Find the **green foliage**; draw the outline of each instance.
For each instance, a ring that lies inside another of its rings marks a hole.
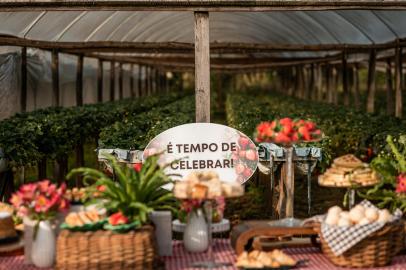
[[[110,213],[122,212],[132,222],[136,221],[144,225],[148,220],[148,214],[154,210],[174,210],[173,206],[176,201],[171,191],[164,189],[164,186],[172,183],[172,181],[164,172],[164,168],[160,168],[157,162],[159,156],[151,156],[146,159],[139,173],[127,166],[118,163],[115,157],[111,156],[107,156],[116,176],[115,181],[103,173],[95,169],[87,168],[81,168],[73,169],[66,178],[70,179],[79,174],[84,176],[84,183],[91,183],[90,191],[95,192],[99,186],[104,186],[105,190],[101,192],[100,198],[102,203]]]
[[[395,191],[397,183],[397,176],[402,173],[406,173],[406,134],[395,139],[391,136],[387,136],[387,146],[390,150],[390,152],[383,152],[377,157],[372,160],[371,165],[381,176],[382,180],[376,185],[365,193],[360,193],[361,196],[377,203],[378,207],[391,209],[392,211],[398,208],[405,212],[406,212],[406,199],[405,195],[399,194]]]
[[[391,134],[396,135],[406,133],[406,121],[393,117],[363,113],[344,107],[321,103],[304,101],[275,93],[265,95],[237,94],[228,95],[226,106],[228,123],[233,127],[242,131],[247,134],[253,134],[256,126],[259,122],[276,118],[285,117],[309,119],[315,122],[325,134],[326,138],[315,144],[322,148],[324,153],[323,160],[325,166],[329,164],[332,158],[349,153],[354,153],[364,159],[368,159],[368,150],[373,149],[374,153],[378,153],[385,149],[385,139],[387,134]]]
[[[174,93],[162,96],[152,96],[133,100],[133,99],[95,104],[66,108],[57,107],[38,110],[31,112],[19,114],[0,122],[0,146],[4,151],[7,157],[11,162],[10,166],[27,165],[36,163],[43,158],[54,159],[65,156],[79,144],[87,140],[98,137],[101,129],[107,125],[111,125],[116,121],[134,117],[154,107],[169,103],[185,95],[186,94]]]
[[[113,125],[103,128],[100,135],[99,145],[103,148],[143,149],[147,146],[148,142],[160,133],[175,126],[183,124],[194,122],[194,96],[188,96],[162,107],[158,106],[150,110],[135,116],[126,118],[122,121],[115,122]]]

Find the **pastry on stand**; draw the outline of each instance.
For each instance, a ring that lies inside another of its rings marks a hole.
[[[319,176],[318,180],[319,186],[342,188],[347,188],[349,192],[349,208],[353,207],[355,203],[355,190],[361,187],[366,187],[375,185],[379,182],[379,178],[376,172],[372,170],[368,164],[364,163],[352,154],[348,154],[335,159],[332,165],[324,174]]]
[[[212,248],[212,214],[213,204],[212,200],[219,196],[223,196],[228,198],[242,196],[244,193],[244,189],[242,185],[238,183],[230,183],[221,181],[216,173],[208,171],[209,172],[194,172],[187,176],[184,180],[176,182],[174,188],[174,196],[179,199],[199,199],[205,201],[204,205],[207,217],[207,227],[209,239],[208,256],[208,261],[198,262],[193,264],[193,267],[198,268],[214,268],[227,266],[231,266],[231,264],[218,262],[215,262],[214,255]]]

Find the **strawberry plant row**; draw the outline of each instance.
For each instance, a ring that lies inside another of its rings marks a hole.
[[[328,164],[332,158],[349,153],[354,153],[366,160],[383,150],[385,146],[386,135],[391,134],[395,136],[402,134],[406,134],[406,121],[398,118],[381,115],[377,115],[369,114],[353,110],[346,107],[335,106],[322,103],[312,102],[301,100],[275,93],[255,95],[241,93],[237,94],[229,94],[226,103],[226,107],[228,124],[233,127],[240,130],[246,134],[253,134],[255,130],[256,125],[262,121],[285,117],[308,119],[316,122],[326,136],[322,141],[313,144],[320,146],[324,152],[324,163]]]
[[[194,96],[187,96],[165,106],[157,107],[141,114],[129,117],[121,121],[118,121],[113,124],[102,129],[100,134],[99,147],[104,148],[138,149],[137,150],[144,149],[150,140],[151,140],[160,133],[168,129],[179,125],[193,122],[195,117]]]
[[[119,120],[131,118],[150,110],[154,107],[158,107],[183,97],[186,93],[172,93],[172,94],[153,96],[141,98],[134,100],[129,99],[118,101],[86,105],[78,107],[71,107],[67,108],[57,107],[47,108],[25,113],[17,114],[11,118],[0,121],[0,147],[10,161],[11,166],[29,165],[34,164],[45,158],[54,159],[65,157],[78,145],[88,140],[98,138],[100,132],[103,127],[108,126]]]

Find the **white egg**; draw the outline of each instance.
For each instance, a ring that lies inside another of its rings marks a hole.
[[[341,217],[345,218],[350,219],[350,216],[348,211],[344,211],[340,213],[340,217]]]
[[[338,215],[333,214],[329,213],[326,218],[325,221],[326,224],[333,226],[337,225],[338,223],[339,218]]]
[[[350,220],[354,223],[358,223],[364,218],[365,214],[364,215],[364,210],[358,207],[354,207],[354,208],[350,210],[349,214],[350,216]]]
[[[365,207],[363,205],[359,204],[354,207],[353,208],[353,209],[356,208],[362,211],[365,211]]]
[[[377,222],[381,222],[386,223],[392,220],[392,216],[388,210],[386,209],[382,209],[384,210],[379,210],[379,216]]]
[[[373,208],[367,208],[365,211],[365,217],[371,222],[375,222],[379,217],[379,213],[377,209]]]
[[[341,213],[342,211],[342,209],[338,206],[334,206],[330,208],[329,207],[328,214],[335,214],[337,215]]]
[[[366,225],[370,223],[370,220],[367,218],[365,217],[359,221],[358,225]]]
[[[348,227],[352,225],[351,221],[349,219],[341,217],[338,222],[338,226],[343,227]]]

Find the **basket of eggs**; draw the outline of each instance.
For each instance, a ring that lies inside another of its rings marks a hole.
[[[402,250],[404,241],[404,224],[401,218],[401,211],[396,211],[392,214],[386,209],[378,209],[368,201],[363,201],[348,211],[344,211],[339,206],[334,206],[329,209],[327,215],[321,216],[315,228],[319,233],[322,251],[330,260],[333,264],[343,267],[352,267],[357,268],[366,267],[378,267],[388,265],[394,256]]]

